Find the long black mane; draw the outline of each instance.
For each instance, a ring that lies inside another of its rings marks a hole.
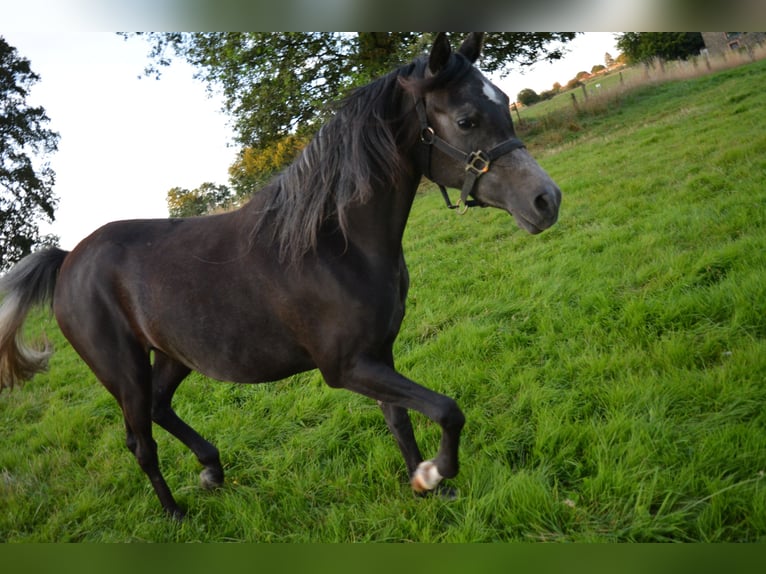
[[[463,77],[473,65],[460,54],[453,54],[448,64],[436,75],[426,77],[427,60],[421,58],[353,91],[335,106],[335,114],[319,131],[293,163],[266,186],[272,188],[271,198],[255,224],[254,235],[259,233],[268,220],[271,228],[271,240],[277,242],[281,261],[294,262],[316,247],[319,231],[326,222],[332,222],[345,236],[347,229],[346,212],[351,205],[364,204],[378,190],[396,191],[397,184],[412,166],[400,152],[413,146],[418,130],[403,121],[414,105],[414,96],[419,96],[430,90],[441,88]]]

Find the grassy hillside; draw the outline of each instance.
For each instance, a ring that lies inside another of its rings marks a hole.
[[[765,61],[701,78],[638,89],[559,139],[543,132],[529,135],[529,145],[565,193],[560,223],[540,236],[525,235],[503,212],[476,209],[461,217],[443,208],[438,193],[429,190],[417,197],[404,243],[413,280],[408,312],[396,349],[398,368],[413,379],[455,397],[467,415],[457,500],[415,499],[410,493],[400,455],[375,404],[359,396],[327,388],[315,372],[272,385],[245,387],[212,382],[195,375],[180,388],[175,403],[180,415],[221,448],[227,486],[214,494],[197,488],[198,464],[186,449],[160,429],[155,433],[166,478],[189,514],[182,525],[165,519],[147,480],[125,448],[122,418],[116,404],[62,339],[53,322],[41,316],[30,330],[44,329],[57,347],[49,373],[0,398],[0,541],[548,541],[763,541],[766,537],[766,201]],[[425,453],[435,452],[439,431],[419,415],[412,415]]]

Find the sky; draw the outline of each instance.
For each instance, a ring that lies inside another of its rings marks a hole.
[[[221,98],[208,93],[204,83],[193,78],[194,68],[179,60],[164,70],[160,80],[141,76],[148,61],[149,44],[135,37],[127,41],[111,32],[0,32],[1,36],[23,56],[42,79],[34,85],[27,103],[43,106],[51,120],[49,127],[60,134],[59,149],[49,159],[56,176],[54,192],[59,199],[55,222],[41,225],[41,232],[59,235],[61,248],[71,249],[99,226],[113,220],[167,217],[166,193],[173,187],[192,189],[203,183],[228,184],[228,169],[237,154],[228,120],[221,110]],[[594,64],[603,64],[605,51],[617,57],[613,32],[584,33],[568,44],[569,53],[559,62],[541,64],[493,81],[513,99],[525,87],[539,92],[550,89],[555,81],[564,84],[582,70],[590,71]]]
[[[581,71],[590,71],[594,65],[605,65],[605,55],[608,51],[612,57],[617,58],[619,51],[616,46],[615,32],[588,32],[578,36],[566,45],[567,52],[561,60],[554,62],[541,62],[529,68],[522,68],[514,71],[505,78],[493,78],[494,82],[513,100],[522,89],[530,88],[538,93],[552,89],[553,83],[558,82],[563,86]]]
[[[140,77],[148,61],[149,44],[139,39],[125,40],[113,33],[82,32],[73,34],[0,32],[42,79],[32,87],[29,103],[44,106],[50,121],[49,127],[60,134],[58,151],[49,158],[56,175],[54,193],[60,199],[54,224],[40,226],[43,232],[59,235],[61,248],[70,249],[94,230],[110,221],[122,219],[167,217],[166,194],[173,187],[195,188],[205,181],[224,184],[228,183],[228,169],[236,154],[226,116],[220,112],[221,101],[209,98],[203,83],[194,79],[191,67],[180,61],[163,71],[161,80]]]

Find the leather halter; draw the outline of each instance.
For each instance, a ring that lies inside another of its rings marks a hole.
[[[503,155],[526,146],[517,138],[510,138],[493,147],[487,152],[479,150],[468,152],[463,151],[438,136],[428,124],[424,101],[422,98],[417,98],[415,108],[421,126],[420,139],[422,143],[429,147],[424,172],[425,176],[438,185],[446,204],[449,209],[459,209],[459,213],[464,213],[470,207],[487,207],[484,203],[476,199],[472,200],[467,199],[472,193],[478,178],[489,170],[491,162]],[[435,147],[442,152],[465,165],[466,177],[463,183],[461,195],[456,204],[452,204],[445,186],[433,180],[430,171],[431,147]]]

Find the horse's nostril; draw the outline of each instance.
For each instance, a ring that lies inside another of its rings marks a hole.
[[[545,193],[537,196],[534,200],[534,205],[536,209],[540,212],[548,212],[550,204],[550,200],[547,193]]]
[[[552,189],[547,189],[536,197],[533,202],[536,209],[541,213],[547,213],[556,211],[558,205],[560,193],[556,187]]]

